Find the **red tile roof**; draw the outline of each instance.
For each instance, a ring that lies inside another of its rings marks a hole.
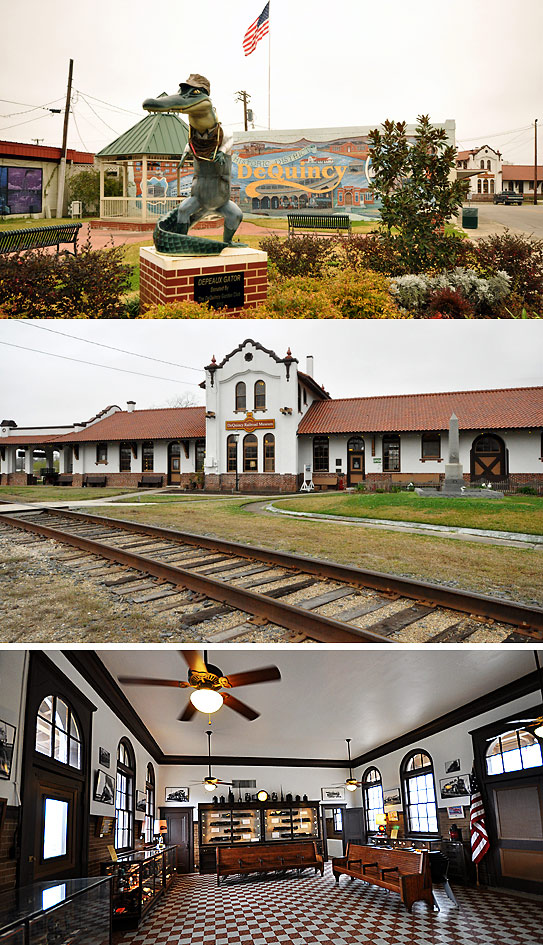
[[[470,391],[327,400],[313,403],[299,424],[298,433],[311,435],[339,433],[390,432],[447,430],[452,412],[458,416],[460,429],[499,429],[543,427],[543,387],[496,390]]]
[[[0,155],[5,157],[22,158],[29,158],[34,160],[60,162],[62,151],[60,147],[47,146],[1,140],[0,143]],[[94,164],[94,154],[89,152],[77,151],[73,149],[67,149],[67,158],[68,162],[73,162],[77,164]]]
[[[513,181],[520,180],[529,182],[534,180],[534,164],[530,165],[502,165],[502,180]],[[538,181],[543,180],[543,167],[539,164],[537,170]]]
[[[9,446],[18,446],[48,444],[63,436],[58,434],[46,435],[40,435],[30,434],[26,436],[22,435],[3,437],[0,438],[0,447]]]
[[[205,438],[205,406],[194,407],[172,408],[126,411],[118,411],[81,431],[67,434],[59,438],[65,442],[90,442],[127,440]]]

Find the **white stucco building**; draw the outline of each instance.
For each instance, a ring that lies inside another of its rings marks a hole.
[[[448,425],[453,411],[460,420],[460,457],[466,481],[500,482],[513,487],[526,483],[543,484],[543,387],[334,399],[316,379],[313,358],[308,356],[304,371],[289,349],[283,357],[249,338],[218,362],[214,357],[205,370],[205,406],[141,410],[130,400],[124,410],[112,404],[86,422],[46,428],[18,427],[14,421],[3,420],[0,427],[0,480],[2,484],[31,483],[35,453],[44,458],[44,469],[52,470],[54,453],[59,454],[60,484],[121,486],[170,485],[214,491],[289,492],[298,490],[304,481],[312,481],[315,488],[332,488],[384,482],[437,484],[443,477],[448,454]]]

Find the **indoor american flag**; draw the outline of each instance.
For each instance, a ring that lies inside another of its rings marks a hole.
[[[269,1],[265,6],[260,15],[251,25],[244,36],[243,45],[245,56],[247,56],[253,52],[257,44],[269,31]]]
[[[477,865],[488,850],[490,846],[488,835],[485,824],[485,813],[482,799],[475,776],[472,772],[470,780],[471,791],[470,814],[470,833],[471,839],[472,861]]]

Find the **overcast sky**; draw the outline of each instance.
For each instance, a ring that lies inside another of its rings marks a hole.
[[[199,405],[205,402],[198,384],[203,378],[203,369],[214,353],[218,361],[248,337],[284,356],[289,345],[304,371],[308,353],[315,358],[314,377],[335,397],[361,396],[543,385],[543,326],[537,321],[368,321],[252,320],[48,321],[0,322],[0,419],[13,419],[20,425],[69,424],[89,418],[108,404],[117,404],[125,410],[126,400],[135,399],[137,409],[168,405],[171,398],[189,393]],[[88,340],[146,355],[145,359],[88,344]],[[110,366],[101,367],[64,360],[52,354]],[[46,356],[10,345],[50,352]],[[157,376],[153,378],[121,372],[132,371]],[[174,364],[156,363],[148,358],[157,358]]]
[[[500,149],[506,160],[525,164],[533,160],[533,119],[543,122],[542,0],[469,0],[379,0],[378,4],[358,0],[271,0],[271,128],[300,128],[375,125],[388,118],[413,122],[419,113],[428,113],[434,121],[456,119],[458,144],[462,149],[485,143]],[[34,138],[59,147],[62,137],[62,116],[43,111],[25,112],[29,106],[62,107],[70,57],[74,59],[74,118],[70,123],[69,146],[97,151],[143,117],[142,99],[165,91],[172,93],[191,72],[205,74],[211,81],[213,102],[223,123],[241,129],[242,106],[234,102],[236,91],[246,89],[251,95],[257,129],[268,127],[268,38],[249,57],[243,57],[242,35],[265,6],[265,0],[236,0],[226,3],[215,0],[166,0],[152,4],[138,0],[95,0],[87,5],[69,0],[24,0],[2,45],[0,68],[2,96],[11,101],[0,101],[0,138],[29,142]]]

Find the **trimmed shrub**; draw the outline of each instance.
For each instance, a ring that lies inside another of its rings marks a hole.
[[[431,293],[428,305],[428,313],[431,315],[439,315],[440,317],[457,318],[468,318],[473,317],[475,311],[471,304],[466,300],[458,289],[453,289],[449,287],[443,287]]]
[[[415,311],[423,314],[428,311],[433,315],[440,313],[446,315],[454,311],[452,317],[472,317],[477,314],[488,315],[493,314],[503,303],[510,293],[511,278],[506,272],[498,272],[485,278],[475,271],[457,267],[451,271],[443,272],[435,276],[425,274],[400,276],[390,282],[390,290],[400,306],[410,311]],[[447,303],[444,307],[436,305],[436,298],[443,298]],[[457,302],[458,297],[468,302],[467,306],[461,306]],[[454,293],[454,298],[447,293]]]
[[[280,276],[317,276],[321,274],[328,263],[336,240],[305,234],[283,240],[278,235],[273,235],[262,240],[259,245],[262,250],[268,253],[268,260],[275,265]]]
[[[408,275],[417,272],[435,273],[458,266],[471,267],[475,261],[475,252],[473,244],[468,240],[456,234],[434,234],[430,244],[423,246],[411,243],[407,247],[405,237],[397,234],[379,233],[342,238],[340,242],[346,265],[356,269],[365,268],[390,276]]]
[[[478,241],[476,247],[478,265],[482,272],[493,273],[504,271],[511,277],[511,290],[529,307],[536,307],[541,310],[543,303],[543,240],[535,240],[523,235],[515,235],[507,231],[501,235],[493,235]]]

